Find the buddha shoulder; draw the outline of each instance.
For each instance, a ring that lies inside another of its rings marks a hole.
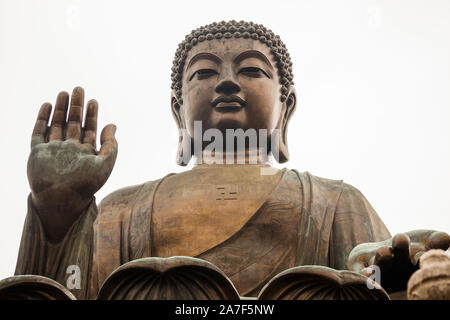
[[[300,173],[296,170],[289,170],[291,174],[295,172],[301,182],[302,189],[307,198],[314,197],[317,199],[319,203],[329,203],[330,200],[334,199],[337,205],[359,207],[364,208],[364,211],[368,211],[366,207],[370,207],[370,205],[365,197],[360,190],[352,185],[341,180],[332,179],[316,176],[306,171]]]
[[[155,180],[136,185],[124,187],[113,192],[106,196],[100,203],[98,207],[99,215],[102,219],[114,219],[118,216],[127,213],[131,212],[136,201],[140,198],[142,198],[142,194],[145,192],[148,194],[149,189],[153,191],[160,180]]]

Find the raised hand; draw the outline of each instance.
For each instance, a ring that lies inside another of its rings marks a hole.
[[[431,249],[438,249],[447,250],[450,245],[450,237],[447,233],[430,230],[417,230],[409,232],[398,234],[392,238],[381,242],[368,243],[364,243],[357,246],[350,252],[347,264],[348,269],[352,271],[359,272],[367,276],[372,275],[373,270],[370,266],[377,265],[380,269],[380,273],[381,286],[388,292],[402,291],[406,289],[407,283],[410,277],[418,268],[418,263],[421,255],[425,252]]]
[[[84,102],[84,90],[80,87],[76,87],[73,91],[69,106],[69,94],[65,92],[60,92],[57,98],[53,115],[50,126],[48,126],[52,109],[51,104],[45,103],[41,106],[31,139],[31,150],[28,162],[27,172],[32,195],[32,202],[41,220],[47,236],[50,241],[57,241],[62,239],[72,224],[84,211],[93,199],[94,194],[101,188],[110,176],[117,156],[118,146],[114,136],[116,129],[115,125],[109,123],[102,131],[100,140],[101,144],[100,150],[96,151],[96,143],[98,104],[96,100],[90,100],[87,104],[84,126],[82,126]]]

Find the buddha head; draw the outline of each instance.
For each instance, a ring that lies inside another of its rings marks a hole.
[[[289,158],[287,139],[287,126],[296,106],[296,94],[293,85],[292,62],[285,46],[278,36],[262,25],[249,22],[224,21],[219,23],[213,23],[194,30],[179,44],[172,67],[171,106],[173,115],[179,129],[186,134],[180,134],[177,163],[185,166],[193,154],[186,155],[186,150],[193,150],[195,122],[200,123],[202,132],[211,129],[220,130],[226,138],[225,132],[230,129],[245,131],[252,129],[259,131],[264,128],[269,134],[264,146],[267,151],[272,153],[279,163],[286,162]],[[273,142],[275,138],[278,151],[274,153]],[[206,145],[202,143],[202,148]]]

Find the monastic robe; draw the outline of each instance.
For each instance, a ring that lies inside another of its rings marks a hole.
[[[279,182],[265,201],[241,229],[224,241],[204,251],[195,257],[209,261],[224,271],[242,296],[257,296],[261,288],[273,277],[282,271],[295,266],[306,265],[320,265],[338,269],[346,269],[346,260],[351,250],[360,243],[381,241],[390,238],[390,234],[377,214],[359,190],[341,181],[326,179],[284,168]],[[134,259],[152,256],[152,217],[153,201],[164,178],[119,190],[104,198],[97,209],[95,198],[86,211],[72,226],[62,241],[54,245],[47,241],[38,216],[32,207],[30,199],[21,242],[15,274],[34,274],[46,276],[66,285],[68,280],[73,282],[74,269],[66,269],[72,265],[79,266],[80,288],[70,290],[80,299],[95,298],[104,280],[119,266]]]

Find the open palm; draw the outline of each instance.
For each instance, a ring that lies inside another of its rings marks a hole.
[[[40,109],[31,140],[31,150],[27,167],[28,178],[32,192],[32,201],[40,217],[48,236],[56,240],[61,237],[89,204],[92,200],[94,195],[104,184],[111,174],[117,155],[118,147],[114,135],[116,128],[113,124],[106,125],[101,134],[101,148],[97,151],[96,146],[98,103],[94,100],[90,100],[87,104],[84,126],[82,126],[84,102],[84,90],[78,87],[73,90],[69,108],[69,95],[65,92],[60,92],[57,98],[53,115],[50,126],[48,126],[52,109],[51,103],[44,103]]]

